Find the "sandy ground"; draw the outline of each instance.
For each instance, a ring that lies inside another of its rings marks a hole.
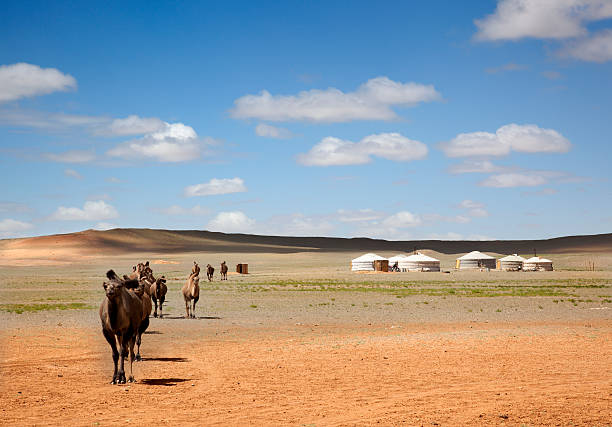
[[[110,385],[112,362],[109,348],[101,333],[96,309],[103,297],[102,275],[109,266],[125,273],[136,257],[98,259],[68,266],[0,267],[0,348],[0,425],[336,425],[559,425],[612,426],[612,271],[560,271],[549,273],[481,273],[357,275],[346,271],[345,255],[227,255],[228,263],[246,260],[253,273],[247,276],[230,275],[228,283],[202,282],[202,295],[195,320],[182,319],[184,307],[178,292],[194,256],[204,265],[213,255],[193,255],[149,258],[166,262],[154,265],[154,270],[170,277],[165,319],[152,319],[148,333],[143,337],[142,354],[145,360],[134,365],[135,385]],[[83,302],[86,309],[7,312],[8,304],[57,303]],[[472,297],[464,292],[477,288],[492,293],[488,296]],[[581,259],[567,255],[568,264],[580,265]]]

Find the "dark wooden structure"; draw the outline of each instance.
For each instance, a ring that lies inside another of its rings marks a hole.
[[[236,267],[236,272],[240,274],[248,274],[248,264],[237,264]]]
[[[378,260],[374,261],[374,270],[377,271],[388,272],[389,268],[389,261],[387,260]]]

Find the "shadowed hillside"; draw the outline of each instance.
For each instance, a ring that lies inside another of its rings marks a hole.
[[[502,254],[517,253],[530,254],[535,249],[540,253],[569,253],[586,252],[593,253],[612,252],[612,234],[605,234],[585,236],[572,236],[541,240],[491,241],[448,241],[432,240],[410,241],[390,241],[365,238],[350,238],[296,237],[264,236],[243,234],[229,234],[205,231],[178,231],[143,229],[115,229],[106,231],[87,230],[82,232],[20,239],[0,240],[0,251],[6,255],[16,252],[40,251],[58,254],[69,250],[85,255],[104,255],[137,252],[163,253],[206,252],[258,252],[289,253],[309,251],[327,252],[336,251],[388,251],[409,252],[415,249],[427,249],[446,254],[455,254],[477,250]]]

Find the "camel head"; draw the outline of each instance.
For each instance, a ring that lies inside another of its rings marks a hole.
[[[109,299],[113,299],[120,294],[120,288],[123,287],[123,281],[119,277],[113,270],[109,270],[106,275],[109,280],[108,282],[106,281],[103,282],[103,287],[105,290],[106,295]]]
[[[199,285],[199,276],[196,276],[194,277],[192,282],[194,286],[197,285]]]

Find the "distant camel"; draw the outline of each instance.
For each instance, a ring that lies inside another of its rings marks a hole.
[[[167,291],[166,280],[164,276],[159,277],[161,278],[156,279],[154,283],[150,288],[151,294],[151,298],[153,301],[155,306],[154,317],[157,317],[158,300],[159,301],[160,317],[161,319],[163,316],[163,305]]]
[[[200,270],[200,268],[198,264],[194,260],[194,266],[192,268],[192,273],[190,273],[194,276],[199,276]]]
[[[199,276],[193,272],[197,271],[199,273],[200,269],[194,261],[194,269],[187,280],[185,284],[182,288],[182,293],[185,301],[186,313],[186,318],[195,318],[195,310],[196,304],[199,299]]]
[[[140,350],[142,335],[147,329],[150,323],[149,317],[152,311],[152,305],[150,291],[151,286],[146,277],[140,277],[138,288],[134,289],[134,293],[141,299],[143,308],[142,319],[137,334],[136,338],[137,352],[135,360],[140,361],[141,360]]]
[[[224,260],[221,264],[220,273],[221,271],[221,280],[227,280],[227,275],[228,269],[227,265],[225,261]]]
[[[139,330],[143,315],[143,305],[141,299],[133,292],[129,290],[138,286],[138,280],[122,280],[113,270],[109,270],[106,275],[110,282],[103,282],[106,296],[101,304],[99,312],[104,336],[111,347],[114,365],[112,384],[122,384],[126,383],[124,367],[124,361],[128,354],[128,345],[130,358],[130,374],[128,379],[129,383],[134,381],[132,366],[134,359],[134,347],[137,334]],[[118,368],[119,355],[121,356],[120,363]],[[117,346],[121,351],[120,355],[117,349]]]
[[[209,264],[207,266],[207,275],[208,281],[212,281],[213,279],[214,272],[214,268]]]

